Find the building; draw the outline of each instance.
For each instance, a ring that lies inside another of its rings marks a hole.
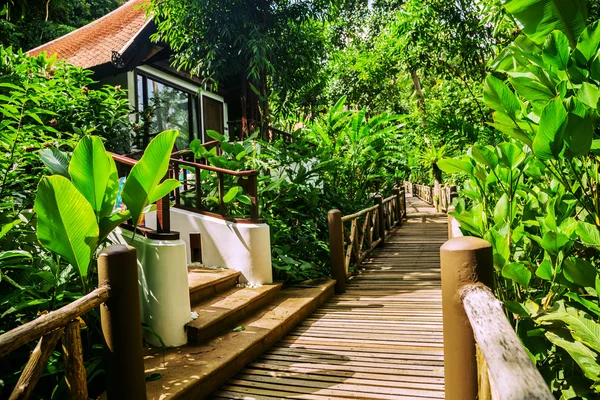
[[[188,73],[176,70],[170,66],[171,51],[167,44],[151,42],[150,37],[156,30],[155,25],[142,6],[148,0],[130,0],[116,10],[97,20],[68,34],[29,51],[29,55],[35,56],[45,52],[49,57],[56,53],[58,58],[94,72],[93,77],[102,84],[118,85],[128,90],[130,103],[139,119],[141,115],[150,116],[150,128],[140,133],[137,144],[142,147],[157,133],[167,129],[176,129],[180,131],[177,145],[178,149],[186,148],[191,140],[199,138],[204,142],[212,140],[205,135],[208,129],[237,136],[241,127],[242,110],[240,98],[243,79],[234,77],[219,83],[218,90],[211,91],[203,88],[201,77],[193,77]],[[251,108],[250,118],[257,119],[257,107]]]

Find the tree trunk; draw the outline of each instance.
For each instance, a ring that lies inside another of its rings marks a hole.
[[[247,108],[247,87],[248,85],[246,77],[242,74],[241,78],[242,92],[240,99],[241,101],[241,123],[240,140],[243,140],[249,132],[248,133]]]
[[[270,141],[269,124],[269,109],[268,98],[267,75],[266,70],[263,69],[260,74],[260,97],[259,102],[260,106],[261,128],[261,134],[264,141]]]
[[[434,197],[435,207],[437,212],[441,212],[441,200],[442,192],[441,188],[442,182],[442,172],[437,165],[438,164],[433,164],[433,173],[435,182],[434,187],[434,196],[438,196],[437,197],[437,201],[435,201],[435,197]]]
[[[418,105],[422,113],[424,114],[426,113],[423,95],[420,79],[417,74],[415,70],[411,70],[410,72],[413,83],[413,85],[415,92],[417,96]]]

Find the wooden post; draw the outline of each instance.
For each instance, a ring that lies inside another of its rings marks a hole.
[[[395,215],[396,225],[399,226],[401,225],[402,216],[401,205],[401,193],[404,190],[398,187],[394,187],[394,192],[396,196],[395,204]]]
[[[478,390],[478,378],[476,356],[475,341],[470,324],[459,294],[463,286],[477,282],[493,287],[493,257],[492,246],[485,240],[473,237],[459,237],[448,241],[440,248],[441,263],[442,305],[443,319],[445,398],[449,400],[477,399]]]
[[[509,322],[502,304],[487,286],[478,283],[464,286],[459,293],[464,309],[477,342],[477,346],[480,351],[479,359],[480,383],[478,399],[485,400],[492,399],[519,400],[523,399],[532,400],[551,400],[555,398],[549,389],[544,379],[531,360],[513,328]]]
[[[80,322],[77,318],[76,320],[69,322],[65,328],[63,335],[62,342],[65,370],[65,378],[70,400],[88,400],[87,381],[87,376],[82,353],[82,345],[80,329]]]
[[[26,399],[30,398],[37,382],[47,366],[47,362],[64,330],[62,327],[43,336],[38,343],[32,352],[28,361],[9,399],[9,400]]]
[[[197,210],[201,210],[203,209],[202,200],[202,194],[201,175],[201,171],[199,167],[195,167],[195,195],[196,199],[195,206]]]
[[[458,197],[457,189],[456,185],[450,185],[449,190],[449,200],[448,209],[452,204],[453,199]]]
[[[166,233],[170,232],[170,202],[169,193],[162,198],[157,201],[156,206],[156,214],[157,228],[157,232],[162,233]],[[163,179],[163,181],[169,177],[171,171],[168,171],[166,175]],[[136,220],[133,225],[137,224]]]
[[[195,262],[202,263],[202,258],[201,237],[201,233],[197,232],[190,232],[189,237],[190,248],[191,254],[191,262]]]
[[[378,238],[381,239],[381,245],[383,246],[385,243],[385,212],[383,204],[383,197],[380,195],[376,195],[374,198],[374,203],[379,206],[377,210],[378,214],[378,225],[377,223]]]
[[[404,189],[402,192],[402,198],[401,202],[402,206],[402,218],[406,217],[407,213],[406,202],[406,192]]]
[[[105,350],[107,377],[107,397],[109,399],[146,400],[146,390],[144,373],[143,350],[136,250],[132,246],[122,245],[108,247],[102,251],[98,258],[98,279],[100,284],[107,282],[111,289],[110,298],[100,307],[102,329],[105,342]]]
[[[332,278],[336,280],[335,289],[336,293],[345,293],[346,277],[344,251],[344,245],[342,229],[341,213],[340,210],[335,209],[328,212],[328,217],[330,246],[331,268]]]
[[[218,186],[218,196],[219,214],[223,216],[225,216],[226,211],[225,204],[223,198],[225,194],[224,182],[224,178],[223,173],[219,172],[217,172]]]
[[[253,220],[259,219],[260,216],[259,211],[258,196],[257,179],[257,175],[249,175],[247,182],[247,189],[248,195],[251,201],[250,212],[250,218]]]

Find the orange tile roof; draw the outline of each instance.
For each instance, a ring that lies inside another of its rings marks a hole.
[[[62,59],[82,68],[90,68],[107,63],[111,63],[112,51],[122,53],[133,38],[151,21],[146,16],[145,10],[138,7],[149,0],[130,0],[115,10],[101,18],[68,34],[26,52],[33,57],[45,51],[49,57],[56,53],[58,58]]]

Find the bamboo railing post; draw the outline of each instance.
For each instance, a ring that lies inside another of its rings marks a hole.
[[[146,398],[146,390],[144,373],[143,350],[136,250],[130,246],[124,245],[110,246],[101,252],[98,258],[98,279],[100,284],[107,282],[111,289],[110,297],[101,307],[101,321],[105,344],[105,350],[107,377],[107,396],[109,400],[116,399],[141,400]]]
[[[374,204],[379,206],[377,210],[378,216],[378,221],[377,226],[378,234],[378,238],[381,239],[381,246],[385,245],[385,212],[383,202],[383,197],[380,195],[375,195],[374,198]]]
[[[399,187],[394,187],[394,192],[396,196],[395,203],[396,203],[395,210],[395,215],[396,225],[399,226],[401,225],[402,216],[401,205],[401,200],[402,202],[401,195],[403,189]]]
[[[328,216],[330,246],[331,268],[331,272],[332,278],[336,280],[335,289],[336,293],[345,293],[346,277],[344,251],[344,242],[342,230],[341,211],[336,209],[329,211]]]
[[[449,202],[448,206],[449,208],[452,204],[453,199],[458,197],[457,188],[457,186],[455,185],[450,185],[449,188]]]
[[[62,341],[63,354],[64,358],[65,378],[70,400],[88,400],[87,379],[87,374],[83,359],[82,346],[80,327],[80,321],[77,319],[68,323],[64,330]]]
[[[170,202],[169,193],[157,201],[156,206],[156,220],[157,232],[162,233],[170,233]],[[168,179],[170,174],[169,170],[163,180]],[[136,228],[139,221],[133,221],[134,228]]]
[[[60,328],[42,336],[42,337],[32,352],[28,361],[9,399],[9,400],[26,399],[30,398],[37,382],[46,368],[50,356],[53,352],[55,347],[65,328]]]
[[[459,294],[461,289],[466,285],[479,281],[492,288],[493,282],[493,254],[491,245],[485,240],[473,237],[458,237],[448,241],[440,248],[441,262],[442,303],[443,318],[445,399],[450,400],[477,399],[478,391],[478,378],[475,341],[473,333]]]
[[[248,195],[251,201],[250,212],[250,218],[254,220],[259,219],[258,191],[257,184],[257,175],[249,175],[248,178]]]

